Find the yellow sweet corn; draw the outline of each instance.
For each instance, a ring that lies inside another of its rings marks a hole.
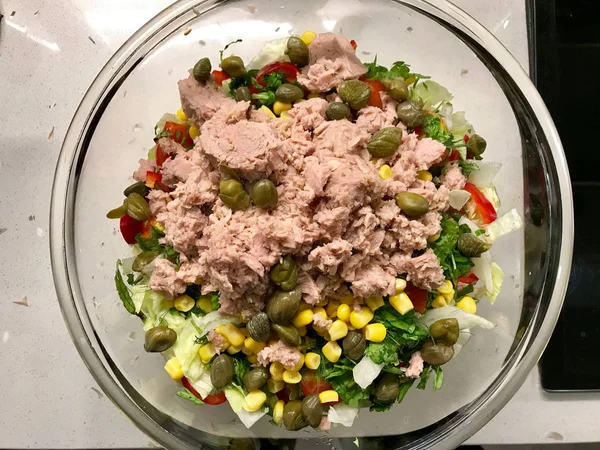
[[[384,180],[391,178],[393,174],[390,166],[386,164],[384,164],[378,169],[378,173],[380,177]]]
[[[274,380],[273,378],[269,378],[267,381],[267,388],[270,392],[274,394],[282,390],[285,386],[285,384],[283,380]]]
[[[167,361],[164,367],[165,370],[173,380],[180,380],[183,376],[182,368],[177,358],[173,357]]]
[[[227,324],[218,326],[215,331],[225,337],[232,346],[241,348],[245,340],[245,336],[234,324],[229,323]]]
[[[371,296],[373,297],[369,297],[365,298],[365,302],[369,308],[373,311],[381,307],[385,304],[384,300],[382,296]]]
[[[282,422],[284,406],[285,406],[285,402],[282,400],[278,400],[275,404],[273,410],[273,420],[276,424],[280,424]]]
[[[327,390],[320,393],[319,394],[319,399],[322,404],[333,402],[338,402],[339,400],[339,396],[337,392],[333,390]]]
[[[317,92],[312,92],[308,94],[308,99],[319,98],[323,98],[323,95],[321,93]]]
[[[207,343],[199,348],[198,352],[199,356],[203,363],[207,363],[211,361],[211,360],[216,354],[216,352],[212,343]]]
[[[272,118],[276,118],[275,114],[270,110],[267,106],[263,105],[256,111],[260,111],[267,114],[268,115]]]
[[[337,316],[337,311],[338,307],[340,304],[339,300],[335,299],[331,299],[328,304],[325,308],[327,315],[331,318],[336,318]]]
[[[359,311],[352,311],[350,315],[350,324],[356,329],[362,329],[372,320],[374,316],[373,312],[370,308],[366,307],[362,307]]]
[[[285,383],[292,384],[297,384],[301,381],[302,377],[300,373],[296,371],[285,370],[283,374],[283,380]]]
[[[274,114],[279,116],[282,112],[290,110],[292,108],[292,104],[290,103],[286,103],[279,101],[275,101],[273,105],[273,110]]]
[[[313,308],[312,311],[313,315],[319,314],[320,315],[325,319],[329,318],[327,316],[326,310],[322,307],[316,306],[318,307]]]
[[[304,311],[308,309],[312,309],[312,305],[309,305],[309,304],[305,302],[301,302],[298,309],[298,312]]]
[[[313,322],[313,311],[309,309],[306,310],[302,311],[301,311],[292,319],[292,323],[295,327],[299,328],[307,325]]]
[[[267,342],[267,346],[270,346],[268,347],[275,345],[279,341],[276,337],[275,339],[272,339]]]
[[[262,390],[256,389],[249,392],[244,399],[244,403],[243,408],[247,411],[252,412],[257,411],[263,406],[267,399],[266,395]]]
[[[345,304],[352,307],[354,304],[354,298],[352,295],[348,295],[339,299],[339,300],[341,304]]]
[[[454,290],[453,287],[452,282],[449,280],[445,280],[442,284],[437,290],[440,294],[445,295],[450,293]]]
[[[389,302],[399,313],[403,315],[410,311],[414,309],[412,302],[406,293],[402,292],[402,293],[394,295],[389,297]]]
[[[406,280],[400,278],[396,278],[395,283],[395,290],[396,294],[398,294],[402,292],[406,289],[407,284]]]
[[[185,122],[188,119],[184,111],[180,108],[176,113],[176,115],[180,120]]]
[[[266,343],[256,341],[250,337],[247,337],[244,341],[244,348],[248,350],[252,353],[256,353],[257,354],[266,347]]]
[[[451,303],[454,299],[455,291],[453,288],[449,293],[445,294],[443,294],[447,302],[447,303]]]
[[[331,341],[323,346],[322,351],[326,359],[333,363],[337,362],[341,356],[342,350],[339,344],[335,341]]]
[[[329,302],[329,298],[324,298],[314,305],[315,306],[322,307],[326,307]]]
[[[433,235],[427,238],[427,242],[430,243],[436,242],[440,237],[440,233]]]
[[[443,295],[439,294],[434,299],[431,304],[433,308],[438,308],[448,306],[448,303]]]
[[[191,310],[195,305],[195,301],[189,296],[184,294],[185,295],[178,296],[174,301],[174,307],[178,310],[183,312],[187,312]]]
[[[236,346],[230,345],[227,349],[227,353],[231,354],[231,355],[239,353],[242,349],[243,347],[242,345],[238,346]]]
[[[343,320],[344,322],[348,322],[350,318],[351,309],[349,305],[345,304],[341,304],[338,306],[337,313],[337,317],[339,320]]]
[[[158,222],[157,221],[154,225],[154,227],[158,229],[159,231],[164,232],[165,228],[165,227],[162,223]],[[199,284],[201,283],[196,283]],[[168,204],[168,201],[167,202]]]
[[[203,312],[208,313],[212,311],[211,300],[210,296],[201,296],[199,300],[195,303]]]
[[[283,375],[286,369],[285,368],[280,362],[277,361],[272,363],[269,367],[269,371],[273,380],[278,381],[282,381],[283,379]]]
[[[258,361],[257,356],[256,354],[249,354],[251,355],[247,355],[247,360],[252,364],[257,364]]]
[[[299,335],[302,337],[306,336],[308,331],[306,326],[302,326],[297,328]]]
[[[339,319],[333,322],[333,323],[327,331],[327,334],[330,340],[335,341],[342,339],[347,336],[348,332],[348,328],[347,323]]]
[[[457,307],[468,313],[475,314],[477,310],[477,306],[475,301],[472,297],[468,296],[463,296],[460,301],[456,303],[456,307]]]
[[[371,323],[365,327],[365,339],[372,342],[381,342],[386,338],[387,331],[384,325],[380,323]]]
[[[291,120],[291,117],[287,111],[282,111],[280,114],[280,119],[289,120]]]
[[[316,353],[312,352],[310,352],[306,354],[305,359],[305,364],[308,369],[315,370],[319,367],[321,359],[320,355]]]
[[[417,178],[424,181],[432,181],[433,178],[432,173],[426,170],[422,170],[417,173]]]
[[[189,128],[188,132],[191,138],[194,139],[200,135],[200,131],[198,127],[194,125],[193,125]]]
[[[307,46],[311,44],[311,43],[315,36],[316,38],[316,34],[314,31],[308,30],[307,29],[300,37],[300,38]]]
[[[293,371],[299,372],[305,363],[305,355],[301,353],[300,356],[299,362],[294,366]]]

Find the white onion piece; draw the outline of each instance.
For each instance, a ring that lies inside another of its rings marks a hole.
[[[484,285],[487,291],[492,292],[493,288],[492,271],[492,259],[489,251],[481,254],[481,256],[477,258],[472,258],[474,265],[472,271]]]
[[[354,380],[361,388],[365,389],[372,384],[372,383],[377,377],[381,371],[385,364],[384,363],[378,364],[374,363],[371,359],[366,356],[364,356],[358,364],[354,367],[353,372],[353,376]]]
[[[468,178],[468,181],[476,186],[492,184],[495,177],[502,166],[502,164],[495,162],[488,162],[478,161],[473,163],[478,166],[479,170],[472,172]]]
[[[449,205],[453,208],[457,210],[461,210],[470,198],[471,194],[464,190],[452,190],[449,194]]]
[[[327,419],[332,423],[338,423],[342,425],[347,427],[351,427],[359,411],[359,408],[351,407],[342,403],[334,406],[331,406],[328,414]]]

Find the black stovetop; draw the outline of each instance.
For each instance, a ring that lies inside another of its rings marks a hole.
[[[541,361],[542,386],[548,391],[600,390],[600,174],[600,0],[530,0],[528,6],[530,41],[531,74],[557,126],[565,151],[572,181],[575,210],[575,239],[573,263],[567,295],[559,321]]]

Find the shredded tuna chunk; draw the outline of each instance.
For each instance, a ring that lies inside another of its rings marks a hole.
[[[401,369],[405,372],[405,376],[409,378],[419,378],[424,368],[424,361],[419,350],[411,355],[411,358],[409,363],[409,367]]]
[[[435,254],[431,249],[427,249],[422,255],[406,260],[403,265],[403,271],[407,273],[407,281],[411,281],[414,285],[423,289],[430,290],[438,288],[445,279],[443,271]]]
[[[327,319],[321,314],[316,314],[313,316],[313,320],[312,325],[314,329],[320,332],[324,332],[331,326],[333,322],[329,319]]]
[[[184,292],[187,286],[187,284],[177,277],[178,275],[174,265],[169,261],[165,259],[157,259],[154,261],[155,267],[150,280],[150,286],[152,290],[158,291],[163,293],[168,297],[172,298]]]
[[[286,369],[291,370],[299,363],[301,356],[300,351],[296,348],[285,345],[280,339],[276,344],[266,347],[258,353],[257,358],[259,364],[266,366],[270,363],[276,362],[280,362]]]
[[[214,330],[210,330],[208,334],[208,340],[211,342],[216,353],[219,354],[225,350],[228,342],[226,338]]]
[[[134,171],[133,178],[137,181],[145,181],[148,171],[152,172],[156,170],[156,162],[153,160],[143,159],[139,159],[139,167],[135,173]]]
[[[450,190],[458,190],[463,189],[467,181],[466,177],[463,174],[457,162],[452,162],[446,166],[442,173],[440,179],[443,185]]]

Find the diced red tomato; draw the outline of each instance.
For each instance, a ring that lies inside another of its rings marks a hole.
[[[165,152],[159,144],[157,144],[156,149],[156,161],[157,167],[162,167],[163,163],[170,157],[169,153]]]
[[[207,397],[203,398],[201,396],[194,388],[186,377],[183,377],[181,380],[183,386],[191,392],[192,394],[205,403],[209,405],[216,405],[224,403],[226,401],[226,397],[224,393],[220,392],[213,394],[208,395]]]
[[[152,228],[156,225],[157,221],[155,217],[153,217],[144,222],[144,223],[142,231],[140,232],[140,236],[144,238],[149,238],[151,234],[152,230]]]
[[[386,91],[385,87],[380,81],[374,80],[367,80],[365,81],[369,86],[371,91],[369,101],[369,106],[373,106],[377,107],[381,109],[383,105],[380,94],[381,91]]]
[[[357,44],[355,40],[351,40],[350,43],[354,50],[356,51],[357,47]]]
[[[135,220],[126,214],[120,220],[120,230],[123,237],[125,241],[129,244],[135,244],[136,242],[135,238],[142,230],[144,226],[144,222]]]
[[[408,296],[413,304],[414,308],[417,312],[421,313],[425,312],[427,300],[428,292],[422,289],[415,286],[409,281],[404,291]]]
[[[464,134],[463,139],[464,143],[467,143],[470,138],[471,137],[467,134]]]
[[[158,182],[162,182],[162,174],[155,172],[151,171],[147,171],[146,176],[146,180],[145,182],[146,186],[152,189],[155,188],[156,183]]]
[[[470,183],[466,183],[463,189],[470,193],[471,197],[466,206],[467,210],[473,218],[480,222],[484,226],[490,224],[497,218],[497,214],[492,204],[479,190],[476,186]]]
[[[313,394],[318,394],[324,391],[332,389],[332,384],[316,376],[316,374],[312,371],[307,371],[303,376],[301,382],[301,386],[304,397]]]
[[[174,122],[166,122],[163,130],[171,134],[169,138],[180,144],[187,149],[192,148],[193,146],[193,141],[189,135],[189,126],[185,125]]]
[[[465,275],[458,278],[457,281],[458,283],[462,283],[467,285],[474,284],[478,281],[478,277],[470,271],[469,273]]]
[[[423,138],[425,135],[425,133],[421,127],[417,126],[415,126],[414,128],[413,126],[413,131],[418,135],[419,139]]]
[[[461,159],[460,154],[457,149],[453,149],[450,153],[449,158],[448,156],[448,161],[460,161]]]
[[[212,73],[215,82],[218,86],[222,86],[223,81],[230,78],[228,74],[223,71],[219,70],[213,70]]]
[[[174,190],[161,181],[157,181],[155,184],[155,189],[157,189],[168,193],[173,191]]]
[[[258,83],[264,86],[263,80],[265,76],[271,73],[278,72],[284,72],[287,76],[287,81],[292,84],[296,79],[299,73],[299,69],[293,64],[289,62],[276,61],[265,66],[257,73],[255,78]]]

